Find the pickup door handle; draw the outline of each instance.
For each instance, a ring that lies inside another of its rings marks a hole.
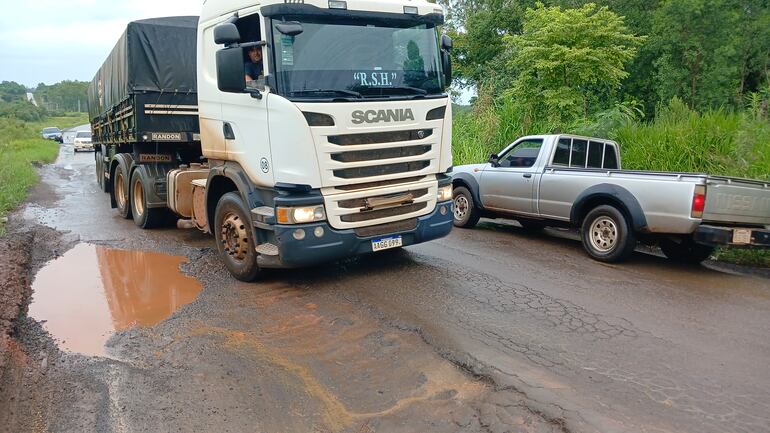
[[[528,174],[523,174],[523,177],[526,178],[532,178],[532,174],[526,173]]]

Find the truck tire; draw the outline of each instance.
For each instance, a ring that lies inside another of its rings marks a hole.
[[[95,160],[96,174],[97,182],[102,192],[109,192],[109,184],[107,180],[104,175],[104,166],[103,155],[101,150],[96,150],[94,156],[95,154]]]
[[[132,219],[130,199],[130,179],[128,173],[128,167],[120,160],[113,177],[113,191],[116,207],[119,213],[124,219]]]
[[[253,230],[249,218],[249,213],[243,204],[241,196],[236,192],[229,192],[221,197],[216,207],[214,219],[214,232],[218,251],[223,261],[230,272],[236,279],[246,282],[254,281],[260,273],[260,269],[257,263],[256,243]]]
[[[453,189],[454,207],[454,224],[456,227],[467,228],[473,228],[478,222],[480,218],[480,213],[475,204],[472,194],[467,188],[460,186]]]
[[[612,206],[604,205],[595,208],[588,213],[582,222],[581,237],[584,248],[591,257],[599,261],[611,263],[625,261],[633,252],[637,244],[637,240],[629,221],[621,211]]]
[[[709,258],[713,253],[715,249],[714,247],[696,243],[690,237],[680,238],[681,239],[665,238],[660,240],[659,245],[665,256],[670,259],[677,262],[691,264],[698,264]]]
[[[160,227],[166,224],[168,220],[168,212],[166,208],[148,208],[146,198],[148,194],[146,182],[144,182],[139,170],[134,170],[131,180],[131,192],[130,197],[131,211],[135,224],[142,229],[148,229]]]

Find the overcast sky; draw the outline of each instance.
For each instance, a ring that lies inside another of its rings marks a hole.
[[[40,82],[51,84],[67,79],[90,81],[130,21],[146,18],[179,15],[199,15],[203,0],[0,0],[3,11],[0,15],[0,81],[15,81],[33,88]]]

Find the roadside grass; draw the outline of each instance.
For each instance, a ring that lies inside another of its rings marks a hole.
[[[40,138],[40,131],[46,126],[56,126],[63,129],[88,123],[87,115],[81,114],[47,118],[39,122],[28,123],[16,119],[0,118],[0,236],[5,233],[5,219],[9,211],[19,205],[26,197],[29,187],[35,184],[39,179],[33,163],[41,164],[54,162],[59,152],[59,143]]]
[[[614,140],[620,144],[623,167],[627,169],[703,173],[766,180],[770,180],[770,121],[751,111],[735,112],[713,110],[703,113],[693,111],[680,101],[674,99],[666,106],[660,108],[654,120],[648,121],[625,115],[617,109],[599,114],[594,118],[564,126],[534,122],[513,102],[479,98],[472,109],[455,115],[453,126],[453,143],[454,165],[460,165],[485,162],[491,153],[497,153],[519,136],[560,132],[597,136]],[[714,255],[718,260],[739,264],[770,267],[770,251],[747,249],[721,249]]]

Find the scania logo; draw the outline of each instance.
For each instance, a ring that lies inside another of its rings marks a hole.
[[[391,122],[399,122],[411,120],[411,121],[416,120],[411,109],[407,108],[407,109],[374,110],[357,110],[352,113],[352,123],[357,124],[368,123]]]

